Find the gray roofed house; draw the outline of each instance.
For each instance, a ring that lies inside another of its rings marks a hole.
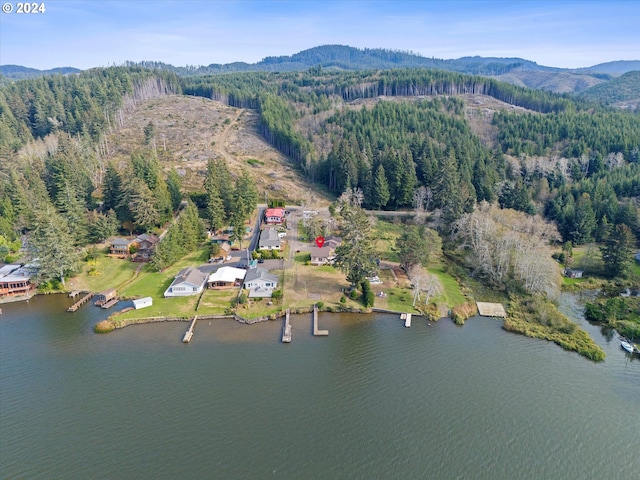
[[[312,246],[309,248],[310,252],[310,263],[313,265],[321,265],[330,263],[332,254],[332,248],[326,245],[321,248],[316,246]]]
[[[193,267],[187,267],[179,272],[169,287],[164,293],[164,297],[186,296],[198,294],[202,292],[209,275]]]
[[[258,297],[271,297],[272,292],[277,288],[278,280],[277,276],[260,267],[248,269],[246,276],[245,276],[243,285],[245,289],[249,290],[249,298]]]
[[[118,238],[114,238],[110,243],[110,254],[115,255],[128,256],[130,252],[130,248],[134,241],[133,239]]]
[[[261,232],[259,240],[258,249],[263,250],[279,250],[281,247],[281,239],[276,230],[272,228],[267,228]]]
[[[335,249],[336,248],[342,244],[342,238],[337,236],[331,235],[332,236],[325,237],[324,246],[328,246],[333,249]]]

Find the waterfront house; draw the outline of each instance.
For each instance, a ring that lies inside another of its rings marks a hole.
[[[280,225],[284,223],[285,212],[284,208],[279,207],[277,208],[270,208],[266,209],[264,217],[265,217],[265,222],[269,225]]]
[[[207,274],[193,267],[187,267],[178,273],[171,284],[164,293],[164,297],[170,297],[196,295],[202,292],[208,278]]]
[[[282,241],[278,233],[275,229],[271,228],[266,229],[261,231],[259,241],[258,249],[263,250],[280,250]]]
[[[248,270],[244,280],[244,288],[248,290],[250,298],[259,297],[265,297],[270,298],[273,292],[277,288],[278,278],[276,275],[270,273],[265,269],[259,267],[255,267]]]
[[[137,250],[133,257],[133,261],[140,262],[146,262],[151,260],[157,244],[159,242],[159,238],[152,234],[141,234],[134,240],[134,244]]]
[[[122,238],[116,238],[110,241],[110,254],[122,257],[127,257],[130,253],[130,247],[135,243],[134,240]]]
[[[35,285],[31,283],[31,270],[25,266],[13,264],[14,265],[5,265],[0,268],[0,297],[10,297],[26,295],[31,295],[35,290]]]
[[[209,288],[216,289],[221,289],[239,287],[243,281],[247,272],[243,269],[226,266],[220,268],[215,272],[209,275],[207,283]]]

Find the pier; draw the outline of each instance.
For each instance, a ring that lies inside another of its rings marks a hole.
[[[115,298],[112,299],[102,304],[101,307],[102,309],[106,309],[110,308],[115,305],[119,302],[119,299]]]
[[[404,313],[399,317],[403,320],[405,320],[405,327],[408,328],[411,326],[412,314],[410,313]]]
[[[73,312],[77,311],[80,307],[90,300],[95,294],[91,292],[88,293],[88,294],[83,297],[67,309],[68,312]]]
[[[189,343],[191,340],[193,336],[194,331],[197,319],[197,314],[192,321],[189,328],[186,332],[183,338],[183,343]]]
[[[291,341],[291,335],[290,314],[290,309],[287,309],[286,312],[284,325],[283,330],[282,339],[282,343],[290,343]]]
[[[74,298],[83,292],[76,290],[74,290],[68,294],[68,297],[73,298]]]
[[[318,327],[318,312],[317,305],[314,305],[313,316],[313,335],[316,336],[328,336],[330,331],[326,330],[319,330]]]

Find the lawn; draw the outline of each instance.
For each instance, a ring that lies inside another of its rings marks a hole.
[[[101,255],[95,260],[90,261],[83,264],[81,272],[69,281],[69,285],[70,289],[97,292],[112,288],[116,288],[123,284],[131,278],[139,264],[126,260]]]
[[[378,220],[374,230],[376,240],[375,245],[376,252],[379,252],[382,260],[394,262],[399,262],[398,254],[394,251],[396,239],[401,236],[405,228],[405,225],[398,223],[394,223]]]
[[[430,299],[430,302],[441,303],[445,303],[450,308],[461,304],[467,301],[467,300],[461,291],[458,283],[454,277],[444,271],[442,266],[428,268],[429,273],[435,275],[439,281],[442,288],[442,293]]]
[[[239,288],[232,288],[234,289],[216,290],[208,289],[204,291],[197,313],[200,315],[211,314],[224,314],[227,309],[232,308],[232,303],[235,302],[239,292]]]

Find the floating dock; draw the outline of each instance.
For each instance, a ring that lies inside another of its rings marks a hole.
[[[77,311],[80,307],[90,300],[95,294],[90,292],[75,303],[66,310],[69,312],[73,312]]]
[[[506,318],[507,314],[502,304],[498,303],[476,302],[479,313],[481,316],[490,317],[497,317]]]
[[[287,309],[286,312],[284,325],[283,329],[282,340],[283,343],[290,343],[291,341],[291,335],[290,314],[290,309]]]
[[[186,332],[183,338],[182,342],[185,343],[189,343],[191,340],[193,336],[194,331],[197,319],[197,316],[195,316],[191,323],[189,328]]]
[[[405,320],[405,327],[408,328],[411,326],[412,314],[410,313],[403,313],[400,318],[403,320]]]
[[[102,304],[101,307],[102,309],[106,309],[110,308],[115,305],[119,302],[119,299],[115,298],[112,299]]]
[[[328,336],[330,331],[326,330],[319,330],[318,327],[318,312],[317,305],[314,305],[313,316],[313,335],[316,336]]]

